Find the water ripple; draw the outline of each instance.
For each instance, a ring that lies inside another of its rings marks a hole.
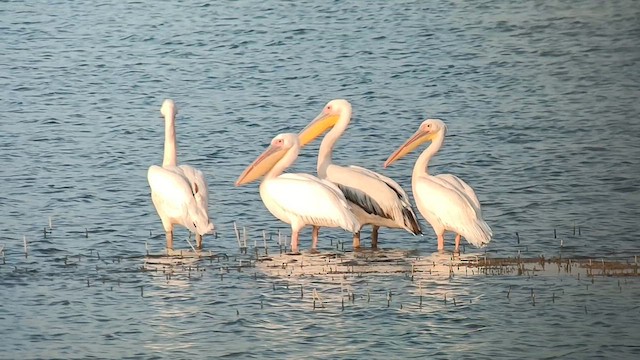
[[[485,217],[497,235],[486,250],[506,256],[558,253],[561,238],[569,256],[620,256],[638,253],[637,221],[640,217],[638,134],[640,130],[637,5],[628,0],[606,3],[589,0],[578,2],[356,2],[233,2],[220,7],[204,3],[130,1],[114,3],[55,2],[57,12],[39,3],[11,1],[0,14],[3,48],[0,75],[4,85],[0,103],[8,116],[0,125],[1,193],[0,288],[0,317],[12,327],[0,332],[2,348],[10,358],[196,358],[212,356],[252,358],[496,358],[536,354],[539,358],[639,357],[633,313],[638,292],[636,280],[599,279],[587,289],[588,281],[535,278],[468,278],[430,284],[429,299],[420,311],[413,285],[394,278],[366,278],[352,284],[358,296],[342,310],[338,279],[255,279],[243,272],[219,274],[224,264],[209,263],[204,271],[169,276],[162,271],[141,271],[140,254],[160,251],[165,237],[149,196],[146,169],[161,162],[163,129],[159,109],[162,99],[172,97],[178,105],[179,158],[205,171],[212,194],[210,211],[220,236],[205,239],[207,248],[219,253],[237,254],[233,222],[246,227],[250,240],[262,241],[262,231],[289,233],[289,228],[272,218],[259,199],[257,184],[236,189],[232,183],[277,132],[298,132],[333,98],[346,97],[354,105],[354,119],[333,155],[337,163],[362,165],[396,179],[408,192],[415,153],[385,170],[382,161],[428,117],[443,117],[449,126],[450,137],[430,168],[436,173],[451,172],[468,181],[477,191]],[[434,234],[424,221],[425,237],[412,238],[400,231],[382,230],[381,243],[388,248],[435,250]],[[314,172],[318,141],[306,147],[292,171]],[[299,287],[317,287],[328,299],[326,307],[313,310],[309,294],[300,300]],[[321,248],[331,250],[345,233],[327,229]],[[443,292],[453,292],[462,301],[454,308],[442,301]],[[532,307],[527,294],[535,286],[541,301]],[[177,230],[180,246],[188,247],[184,230]],[[397,294],[388,308],[385,298],[388,289]],[[24,259],[23,236],[29,241],[30,255]],[[50,233],[43,233],[50,217],[54,225]],[[311,232],[301,234],[305,249]],[[503,295],[512,286],[512,301]]]

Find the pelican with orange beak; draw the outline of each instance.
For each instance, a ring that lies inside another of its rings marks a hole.
[[[301,229],[308,225],[328,227],[339,227],[353,233],[357,232],[360,226],[342,192],[333,184],[308,174],[283,173],[283,171],[294,163],[299,153],[300,145],[297,134],[284,133],[274,137],[269,147],[251,164],[245,169],[236,182],[236,186],[244,185],[264,176],[259,188],[263,202],[272,215],[284,222],[291,225],[292,232],[291,241],[291,251],[297,254],[299,245],[299,233]],[[312,249],[317,249],[317,234],[314,233]]]
[[[356,216],[361,225],[369,224],[373,226],[371,238],[372,248],[376,248],[378,240],[378,230],[380,226],[404,229],[414,235],[421,234],[421,229],[407,194],[394,180],[380,174],[358,166],[340,166],[332,163],[332,154],[334,145],[345,131],[351,120],[352,107],[348,101],[343,99],[335,99],[326,104],[321,113],[305,128],[299,133],[300,143],[304,146],[330,129],[322,141],[319,150],[317,165],[317,173],[319,178],[327,180],[335,184],[342,191],[354,210]],[[360,248],[360,230],[353,238],[353,248]],[[314,226],[314,233],[317,237],[318,228]]]
[[[418,209],[425,219],[431,224],[438,239],[438,251],[444,251],[444,231],[451,231],[456,233],[455,246],[455,252],[459,252],[460,237],[462,236],[471,244],[477,247],[483,247],[491,240],[492,230],[483,219],[480,204],[472,188],[461,179],[451,174],[441,174],[433,176],[428,173],[428,165],[430,160],[439,150],[443,144],[447,129],[445,123],[438,119],[426,119],[415,133],[387,159],[384,164],[385,168],[414,150],[420,145],[428,141],[432,142],[419,157],[414,166],[412,177],[412,189]]]

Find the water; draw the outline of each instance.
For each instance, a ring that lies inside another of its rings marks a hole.
[[[360,165],[393,177],[409,191],[414,154],[384,170],[381,163],[428,117],[445,118],[451,136],[430,168],[434,173],[451,172],[468,181],[476,190],[495,236],[487,251],[498,256],[557,254],[562,238],[566,255],[623,258],[638,254],[637,221],[640,216],[638,179],[640,148],[635,144],[640,134],[639,7],[635,1],[596,1],[392,2],[297,2],[239,1],[216,4],[174,1],[86,2],[4,2],[1,6],[0,104],[6,113],[1,125],[0,247],[5,246],[6,264],[0,266],[0,358],[128,358],[234,356],[245,358],[512,357],[637,357],[638,280],[599,279],[587,289],[588,279],[541,277],[464,277],[431,281],[427,287],[432,294],[450,293],[462,300],[455,308],[436,295],[418,310],[415,284],[395,277],[368,277],[351,281],[359,300],[342,310],[338,280],[284,280],[232,271],[221,281],[217,264],[204,264],[200,277],[181,271],[169,280],[161,273],[139,271],[147,242],[151,252],[159,252],[164,244],[161,225],[150,200],[146,169],[161,162],[163,128],[158,108],[164,98],[173,98],[178,106],[179,161],[200,167],[207,175],[212,195],[210,212],[221,236],[205,239],[206,247],[217,253],[238,254],[231,223],[247,226],[250,240],[261,239],[261,231],[289,231],[265,210],[255,184],[236,189],[232,183],[277,132],[298,132],[333,98],[346,98],[354,105],[354,120],[333,154],[336,163]],[[414,237],[399,231],[381,231],[382,247],[435,251],[435,238],[425,221],[425,237]],[[309,296],[299,299],[299,284],[331,296],[326,308],[314,311]],[[292,171],[313,172],[318,141],[304,151]],[[325,251],[346,234],[324,229],[321,245]],[[187,249],[186,232],[177,232],[176,244]],[[23,235],[28,239],[31,254],[26,260],[23,255]],[[530,287],[540,293],[536,306],[530,303]],[[82,256],[76,265],[63,264],[68,256]],[[54,233],[42,237],[50,217]],[[303,233],[302,248],[309,247],[309,231]],[[396,294],[387,308],[386,291]],[[374,292],[369,303],[363,298],[368,290]]]

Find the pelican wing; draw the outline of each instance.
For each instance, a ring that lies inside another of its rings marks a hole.
[[[359,231],[360,225],[351,210],[344,196],[337,187],[308,174],[294,174],[288,173],[263,183],[264,189],[271,201],[285,214],[289,217],[292,223],[297,222],[301,224],[310,224],[322,226],[340,227],[351,232]]]
[[[415,189],[417,200],[421,202],[421,208],[426,209],[443,224],[445,228],[460,234],[466,238],[469,242],[478,247],[486,245],[490,240],[492,235],[491,230],[486,223],[479,215],[467,196],[444,179],[431,176],[420,176],[415,184]]]
[[[411,206],[408,194],[402,188],[399,184],[392,179],[383,175],[359,166],[352,165],[348,167],[367,175],[378,179],[382,181],[390,188],[395,192],[398,198],[402,203],[402,204],[407,206]]]
[[[348,200],[362,208],[367,213],[403,223],[406,229],[414,234],[420,234],[421,230],[418,221],[407,194],[395,181],[387,177],[364,168],[356,166],[344,167],[332,164],[327,169],[327,179],[337,185]]]
[[[203,172],[191,166],[187,165],[179,165],[178,167],[181,169],[184,175],[188,180],[192,189],[193,195],[200,195],[201,200],[205,206],[208,205],[208,187]]]
[[[148,174],[148,180],[151,190],[153,203],[161,218],[166,222],[181,224],[194,233],[203,234],[210,230],[210,225],[207,214],[197,204],[189,181],[180,168],[171,166],[169,167],[154,166],[149,167]]]
[[[303,173],[297,173],[295,174],[284,174],[282,175],[289,178],[289,175],[293,175],[297,177],[302,177],[307,179],[311,181],[318,181],[327,186],[335,195],[346,203],[347,201],[344,194],[337,185],[325,179],[321,179],[312,175]]]
[[[480,216],[481,216],[481,206],[479,201],[473,189],[464,181],[458,177],[452,174],[439,174],[434,176],[441,179],[446,181],[461,192],[466,195],[473,205]]]
[[[203,172],[198,169],[188,165],[179,165],[178,167],[181,169],[184,175],[189,181],[191,188],[195,198],[198,205],[204,212],[208,214],[209,196],[208,187]]]

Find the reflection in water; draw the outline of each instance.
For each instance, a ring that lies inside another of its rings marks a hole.
[[[194,331],[192,327],[195,319],[202,316],[202,312],[193,294],[192,281],[201,276],[197,258],[189,257],[185,258],[171,257],[144,257],[144,268],[151,281],[150,285],[144,295],[147,300],[146,312],[149,317],[149,332],[153,334],[150,341],[143,344],[146,349],[163,353],[179,351],[187,351],[194,347],[195,343],[184,339],[189,338],[188,334]]]

